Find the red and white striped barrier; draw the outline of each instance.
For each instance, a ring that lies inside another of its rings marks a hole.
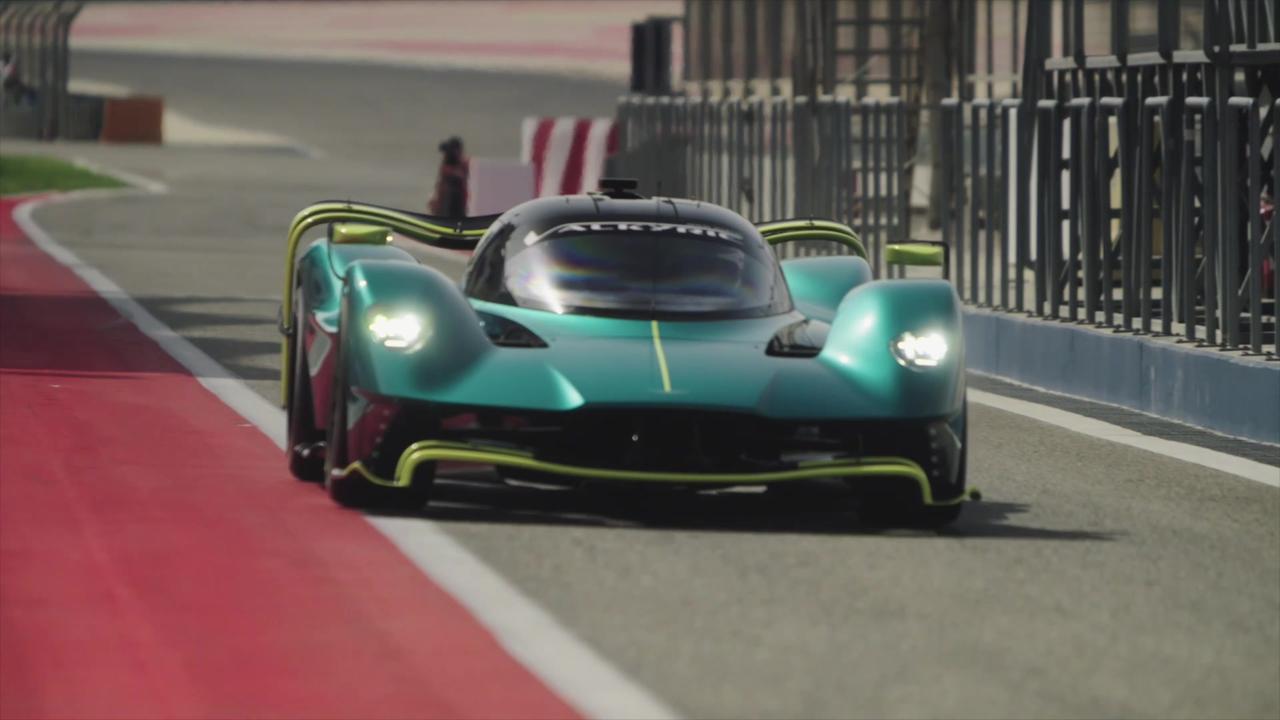
[[[536,197],[566,194],[575,194],[596,189],[603,173],[606,159],[617,151],[618,133],[614,118],[526,117],[522,124],[522,162],[533,165]]]

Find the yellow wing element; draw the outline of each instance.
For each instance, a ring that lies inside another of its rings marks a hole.
[[[287,403],[287,390],[292,370],[292,345],[289,339],[294,331],[294,276],[298,245],[306,231],[321,225],[336,223],[362,223],[377,226],[433,246],[461,250],[472,250],[497,216],[482,216],[455,221],[371,204],[336,201],[325,201],[308,206],[296,215],[288,231],[279,327],[283,336],[281,351],[281,404]]]

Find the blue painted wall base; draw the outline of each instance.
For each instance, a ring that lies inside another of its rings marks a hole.
[[[1280,443],[1280,362],[1272,362],[1178,344],[1171,339],[1118,334],[1089,327],[976,309],[965,309],[966,359],[969,369],[1053,391],[1125,407],[1237,437],[1268,443]]]

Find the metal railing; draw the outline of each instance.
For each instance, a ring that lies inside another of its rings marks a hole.
[[[6,134],[28,135],[43,139],[60,138],[70,123],[71,105],[68,89],[69,69],[69,34],[72,23],[83,7],[84,2],[15,2],[11,1],[0,2],[0,52],[8,53],[15,64],[16,76],[21,85],[31,91],[24,97],[12,96],[7,92],[0,98]]]
[[[799,98],[716,99],[630,96],[619,101],[618,114],[622,138],[616,171],[639,179],[642,193],[697,198],[733,209],[754,222],[808,216],[836,219],[855,228],[866,244],[874,269],[882,270],[882,245],[907,238],[909,225],[908,190],[910,161],[905,144],[907,120],[904,104],[895,99]],[[783,247],[788,256],[843,252],[827,243],[794,243]]]
[[[1209,97],[1154,96],[1135,107],[1124,97],[1107,97],[1038,101],[1034,142],[1025,147],[1032,161],[1021,171],[1017,126],[1030,120],[1016,100],[1001,103],[948,101],[936,110],[948,141],[943,164],[943,240],[953,247],[951,275],[965,300],[973,304],[1132,333],[1170,336],[1201,345],[1277,357],[1277,262],[1280,252],[1274,203],[1280,180],[1280,100],[1264,104],[1255,98],[1232,97],[1219,104]]]
[[[1186,342],[1276,356],[1277,260],[1280,256],[1274,211],[1264,212],[1280,187],[1280,104],[1233,96],[1224,105],[1206,97],[1149,97],[1137,106],[1126,97],[1042,99],[1030,111],[1019,99],[962,101],[953,98],[925,111],[939,126],[943,149],[937,166],[942,241],[951,249],[947,273],[967,303],[1132,333],[1175,336]],[[707,99],[628,97],[618,107],[623,139],[618,171],[639,178],[643,192],[702,199],[731,208],[756,222],[807,215],[844,221],[860,232],[877,275],[884,275],[883,245],[910,238],[912,216],[908,203],[913,160],[905,151],[905,109],[897,100],[829,98]],[[787,249],[789,255],[837,254],[840,249],[817,243]]]

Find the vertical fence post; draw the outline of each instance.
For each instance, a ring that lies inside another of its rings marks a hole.
[[[1205,306],[1205,342],[1212,345],[1218,343],[1219,316],[1218,293],[1221,232],[1220,215],[1224,196],[1223,191],[1220,146],[1218,134],[1218,112],[1211,98],[1196,98],[1200,116],[1200,139],[1203,150],[1202,168],[1203,188],[1203,213],[1202,222],[1203,234],[1204,276],[1203,295]]]
[[[763,184],[762,180],[764,143],[763,138],[763,115],[760,109],[763,102],[758,96],[747,99],[744,103],[748,121],[747,153],[746,164],[750,179],[746,189],[749,198],[751,213],[748,217],[754,222],[760,222],[763,199]]]
[[[1272,107],[1272,169],[1273,173],[1272,192],[1273,212],[1271,220],[1272,254],[1271,258],[1272,278],[1272,304],[1273,333],[1272,354],[1280,356],[1280,99],[1276,99]],[[1273,39],[1280,39],[1280,11],[1274,18]]]
[[[907,134],[907,106],[900,98],[895,98],[893,106],[895,144],[897,160],[893,168],[895,180],[895,206],[897,210],[898,242],[905,242],[910,239],[911,227],[910,202],[911,188],[911,159],[908,155]],[[895,32],[902,32],[900,27]]]
[[[1249,340],[1250,351],[1256,354],[1262,354],[1262,342],[1263,252],[1265,239],[1263,235],[1261,208],[1262,177],[1261,172],[1262,148],[1259,119],[1256,100],[1249,97],[1247,104],[1240,104],[1247,116],[1247,165],[1248,179],[1246,204],[1248,215],[1246,235],[1249,284],[1250,335]],[[1273,163],[1277,151],[1273,146]]]
[[[675,102],[680,141],[680,146],[682,150],[682,161],[680,167],[680,176],[678,184],[680,197],[690,197],[692,193],[691,179],[693,174],[695,164],[694,147],[694,135],[692,123],[691,109],[692,101],[686,97],[678,97]]]
[[[1030,186],[1034,178],[1020,176],[1019,169],[1025,165],[1029,170],[1032,151],[1028,136],[1021,128],[1024,118],[1022,101],[1015,96],[1002,102],[1005,115],[1000,124],[1006,140],[1000,144],[1004,147],[1005,184],[1002,194],[1005,204],[1005,231],[1001,238],[1001,278],[1000,305],[1009,309],[1009,283],[1014,284],[1014,310],[1024,311],[1024,270],[1027,265],[1027,224],[1030,217]],[[1028,138],[1028,143],[1023,143],[1024,136]]]
[[[856,176],[854,172],[853,133],[853,104],[850,98],[839,98],[838,104],[840,147],[840,158],[839,162],[840,174],[838,189],[838,198],[839,220],[849,225],[853,225],[854,205],[856,186]]]
[[[1028,149],[1014,146],[1018,137],[1019,108],[1022,102],[1018,99],[1006,99],[1000,103],[1000,161],[1001,165],[1000,200],[1000,246],[999,253],[1000,281],[999,308],[1010,309],[1010,266],[1012,260],[1017,288],[1015,300],[1016,309],[1021,310],[1022,268],[1021,257],[1010,258],[1011,241],[1015,248],[1019,247],[1017,240],[1022,219],[1026,211],[1024,203],[1019,203],[1016,161]]]
[[[950,214],[954,222],[953,229],[955,268],[954,284],[958,294],[963,297],[966,276],[965,267],[966,239],[964,209],[967,195],[965,183],[966,159],[964,139],[964,101],[957,101],[954,105],[954,109],[949,129],[951,136],[945,139],[953,149],[955,159],[951,166],[952,176],[950,184],[952,190],[950,196],[954,203],[954,210]]]
[[[769,218],[776,220],[782,218],[782,198],[781,179],[783,150],[782,117],[785,111],[785,99],[775,97],[769,101]]]
[[[741,187],[743,174],[744,124],[745,119],[742,101],[733,97],[726,102],[728,117],[729,145],[727,194],[724,202],[725,206],[741,214],[743,201]]]
[[[1179,153],[1178,214],[1177,238],[1178,242],[1177,302],[1177,320],[1183,324],[1183,335],[1187,341],[1195,341],[1197,337],[1196,318],[1196,305],[1198,298],[1196,282],[1197,267],[1195,259],[1195,250],[1198,238],[1195,220],[1195,200],[1197,196],[1195,181],[1196,174],[1195,109],[1186,102],[1194,98],[1185,98],[1183,108],[1176,130],[1181,146]],[[1201,204],[1203,212],[1204,200]]]
[[[1177,254],[1175,231],[1178,199],[1175,192],[1178,167],[1177,154],[1181,140],[1178,136],[1178,129],[1172,120],[1171,100],[1158,105],[1161,140],[1161,192],[1160,214],[1162,221],[1161,275],[1160,279],[1161,291],[1160,311],[1161,319],[1161,335],[1171,335],[1174,310],[1176,306],[1177,272],[1173,264]]]
[[[1000,147],[997,143],[997,127],[1000,121],[999,104],[993,101],[987,101],[984,106],[986,118],[986,137],[984,146],[986,150],[986,179],[984,197],[985,261],[984,304],[990,307],[996,305],[994,288],[995,274],[996,238],[1003,234],[999,209],[1000,203],[1000,196],[998,179],[1000,175]]]
[[[1091,98],[1074,98],[1066,103],[1069,135],[1066,140],[1068,157],[1066,161],[1068,176],[1067,215],[1067,247],[1062,278],[1067,297],[1067,318],[1073,322],[1078,321],[1078,272],[1080,253],[1080,239],[1083,232],[1082,225],[1083,204],[1080,200],[1082,193],[1083,177],[1087,170],[1084,161],[1083,145],[1084,115],[1085,103],[1091,102]]]
[[[1035,261],[1035,301],[1034,314],[1058,317],[1059,296],[1057,289],[1057,259],[1061,251],[1061,198],[1060,194],[1061,174],[1061,120],[1057,100],[1048,99],[1037,102],[1039,148],[1038,152],[1039,196],[1038,208],[1040,233]]]
[[[779,187],[782,217],[791,217],[795,211],[793,180],[796,166],[795,158],[796,148],[796,139],[794,131],[795,123],[795,99],[786,101],[782,106],[783,110],[781,117],[781,148],[782,152],[781,179]]]
[[[989,99],[974,99],[970,105],[970,201],[969,205],[971,248],[969,255],[969,273],[970,279],[968,301],[978,305],[980,298],[980,263],[982,228],[980,221],[981,208],[986,202],[986,198],[978,195],[985,195],[984,185],[981,177],[983,165],[982,140],[982,111],[989,106]]]
[[[806,193],[807,215],[828,217],[827,202],[830,189],[830,176],[831,159],[826,141],[830,129],[829,124],[830,116],[828,112],[830,97],[815,95],[812,100],[809,121],[814,133],[809,145],[814,148],[813,155],[814,161],[810,173],[812,180]],[[815,249],[811,243],[801,243],[806,255]]]
[[[812,185],[813,162],[812,141],[814,132],[813,123],[813,97],[801,95],[794,98],[791,115],[791,153],[793,168],[791,182],[788,186],[792,200],[791,212],[799,215],[810,214],[810,189]]]
[[[929,119],[930,124],[937,123],[938,132],[933,135],[941,139],[942,145],[936,154],[940,164],[932,168],[932,172],[940,174],[941,182],[932,183],[933,187],[941,189],[942,197],[935,202],[940,209],[939,218],[941,233],[941,242],[948,248],[945,256],[954,259],[956,252],[956,245],[951,218],[953,205],[952,170],[956,149],[948,142],[951,131],[952,116],[958,106],[958,101],[952,98],[946,98],[935,108],[930,108],[933,114]],[[943,267],[943,276],[949,279],[955,274],[949,261]]]
[[[1100,234],[1101,268],[1101,285],[1100,289],[1103,318],[1101,324],[1106,327],[1115,327],[1115,287],[1114,276],[1117,269],[1115,259],[1118,251],[1123,262],[1125,254],[1125,244],[1132,235],[1130,224],[1132,213],[1129,185],[1132,175],[1128,157],[1129,142],[1124,124],[1126,101],[1121,97],[1104,97],[1098,101],[1096,134],[1097,138],[1095,163],[1099,171],[1097,195],[1098,230]],[[1110,136],[1111,119],[1117,122],[1117,142],[1116,155],[1118,162],[1113,163]],[[1121,188],[1120,208],[1113,208],[1111,202],[1111,189],[1117,177]],[[1114,216],[1119,211],[1119,234],[1118,243],[1112,230]],[[1125,287],[1122,276],[1121,288]]]
[[[871,189],[872,185],[871,162],[871,101],[864,99],[859,103],[860,123],[860,187],[859,198],[860,206],[858,232],[865,245],[870,245],[872,231],[870,217],[872,210]]]
[[[686,112],[686,125],[688,141],[688,160],[689,175],[686,186],[690,197],[701,197],[700,185],[702,160],[701,116],[704,100],[700,97],[691,97],[687,99]]]
[[[881,234],[882,228],[884,189],[883,184],[884,164],[882,160],[882,152],[885,146],[883,128],[883,115],[880,101],[876,99],[864,99],[871,119],[871,126],[867,136],[871,152],[870,183],[866,192],[870,212],[868,217],[871,240],[869,248],[871,255],[871,264],[874,275],[880,277],[883,271],[880,261]]]
[[[710,201],[717,204],[722,204],[724,200],[725,162],[726,148],[725,133],[726,97],[720,97],[712,102],[712,120],[711,124],[712,152],[710,156],[712,185],[709,197]]]
[[[658,164],[657,180],[655,184],[655,195],[672,195],[672,182],[677,175],[675,150],[677,137],[674,128],[674,119],[672,98],[668,96],[663,96],[658,98],[656,111],[658,116],[658,134],[659,140],[654,154]]]
[[[1094,147],[1096,123],[1093,98],[1077,98],[1069,102],[1072,118],[1071,174],[1073,191],[1071,197],[1072,213],[1068,255],[1069,317],[1071,321],[1078,321],[1080,283],[1076,276],[1083,275],[1084,314],[1085,322],[1096,322],[1098,261],[1097,257],[1099,224],[1097,216],[1097,195],[1092,189],[1103,182],[1105,175],[1096,162]]]
[[[1222,151],[1224,193],[1221,231],[1219,237],[1220,252],[1219,259],[1221,279],[1220,284],[1222,325],[1225,344],[1229,347],[1240,346],[1239,277],[1239,263],[1240,207],[1242,202],[1237,189],[1241,186],[1239,114],[1240,106],[1236,101],[1243,100],[1251,103],[1251,98],[1229,98],[1224,120]]]
[[[1158,96],[1146,99],[1140,120],[1139,196],[1138,200],[1139,224],[1139,235],[1134,258],[1138,280],[1137,284],[1140,297],[1141,332],[1151,333],[1152,317],[1152,280],[1153,240],[1152,236],[1153,214],[1153,147],[1155,140],[1155,120],[1169,100],[1168,96]],[[1167,173],[1168,168],[1162,168],[1162,173]],[[1162,175],[1162,185],[1166,178]]]

